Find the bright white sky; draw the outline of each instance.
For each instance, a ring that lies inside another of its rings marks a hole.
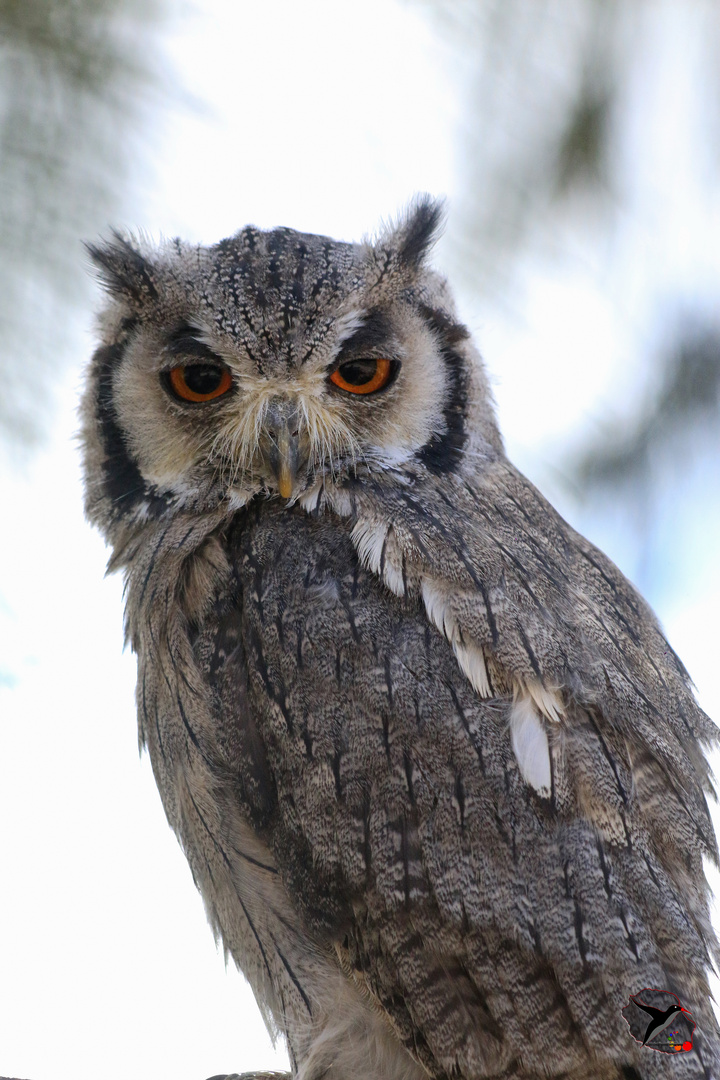
[[[198,1080],[222,1072],[285,1066],[285,1051],[273,1048],[244,980],[216,951],[184,858],[165,821],[148,762],[138,760],[134,702],[134,657],[122,653],[121,581],[103,578],[106,553],[100,538],[83,522],[77,456],[72,442],[80,365],[66,382],[51,443],[23,475],[3,466],[3,501],[13,517],[0,536],[0,806],[3,891],[0,895],[0,1074],[40,1080]],[[261,226],[288,225],[352,240],[373,229],[423,189],[452,196],[456,189],[455,154],[464,90],[454,58],[415,11],[392,1],[202,0],[196,13],[176,22],[168,51],[171,64],[198,107],[178,111],[150,141],[152,165],[130,226],[211,243],[250,221]],[[644,258],[688,279],[690,289],[716,291],[718,271],[703,264],[703,243],[718,252],[718,203],[701,213],[693,175],[677,175],[682,152],[655,164],[665,172],[640,238],[629,236],[612,258],[614,284],[599,283],[597,272],[525,266],[522,326],[465,298],[463,303],[496,379],[501,418],[512,451],[526,468],[606,413],[618,384],[629,395],[635,378],[628,363],[636,343],[628,306],[653,301],[637,282],[638,251],[647,248]],[[681,604],[671,596],[660,616],[696,681],[705,707],[720,717],[714,628],[720,591],[715,553],[699,543]],[[644,72],[649,86],[666,84],[669,106],[687,89],[690,60],[668,75],[659,60],[674,42],[671,15]],[[665,235],[682,237],[682,261],[661,246]],[[668,108],[667,121],[682,136],[683,114]],[[92,340],[79,333],[78,350],[88,357]],[[612,555],[623,564],[621,543]]]

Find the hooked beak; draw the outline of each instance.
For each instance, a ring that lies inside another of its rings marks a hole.
[[[263,455],[281,496],[287,500],[293,493],[300,470],[306,464],[307,458],[301,446],[301,440],[298,410],[291,402],[279,401],[269,404],[264,423]]]

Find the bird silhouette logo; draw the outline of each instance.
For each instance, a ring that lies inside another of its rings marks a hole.
[[[643,1046],[658,1052],[672,1054],[691,1051],[693,1046],[693,1033],[696,1026],[688,1010],[684,1008],[675,994],[669,991],[650,988],[644,988],[636,994],[630,996],[628,1005],[623,1008],[622,1014],[628,1024],[632,1037]]]

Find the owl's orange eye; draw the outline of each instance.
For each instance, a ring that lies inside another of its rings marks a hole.
[[[195,403],[207,402],[216,399],[229,391],[233,384],[231,373],[223,366],[211,363],[193,363],[172,368],[167,375],[170,387],[174,394],[182,400]]]
[[[387,359],[359,359],[350,361],[342,365],[330,375],[330,381],[341,389],[354,394],[369,394],[384,388],[388,383],[393,372],[393,363]]]

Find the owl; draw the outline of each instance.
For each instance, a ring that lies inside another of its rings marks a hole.
[[[691,1050],[678,1048],[671,1075],[687,1080],[718,1076],[718,1038],[706,975],[716,953],[702,860],[717,854],[705,797],[712,791],[705,751],[717,733],[694,699],[688,676],[645,602],[608,559],[568,525],[506,458],[484,369],[442,277],[427,264],[442,208],[422,197],[373,241],[346,243],[282,228],[264,232],[251,226],[208,248],[175,240],[156,247],[120,234],[89,249],[108,294],[82,405],[87,514],[113,548],[109,567],[125,574],[127,635],[138,660],[137,702],[140,744],[148,750],[165,811],[187,857],[214,933],[249,981],[269,1029],[286,1040],[294,1080],[652,1080],[670,1075],[663,1054],[633,1039],[621,1011],[647,987],[675,995],[696,1025]]]

